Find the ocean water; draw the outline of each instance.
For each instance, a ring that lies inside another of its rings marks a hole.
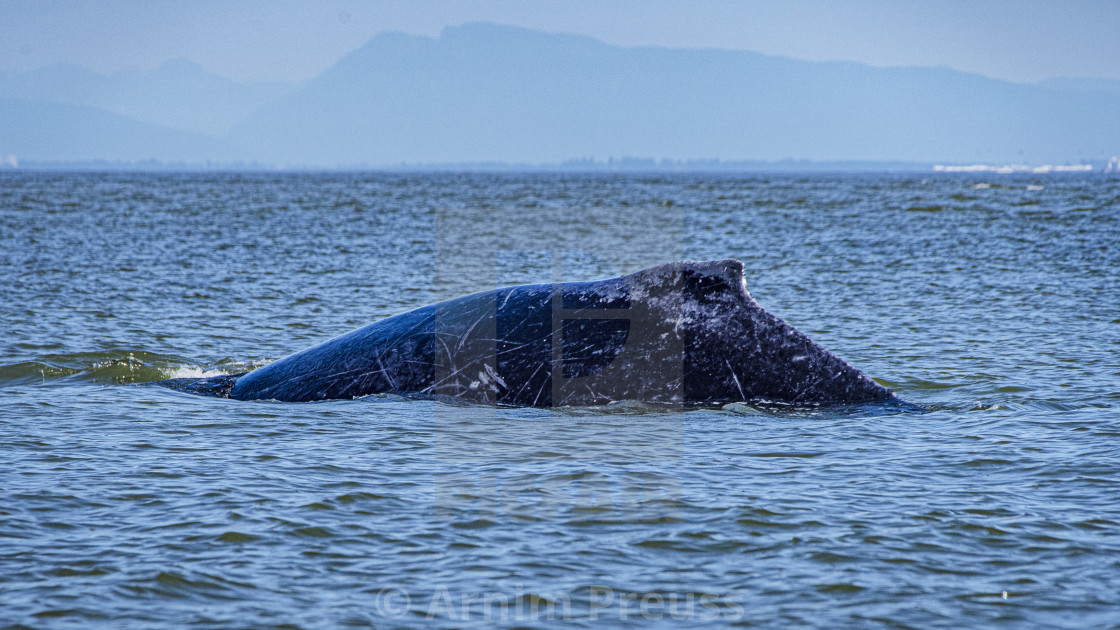
[[[1102,176],[342,174],[74,174],[6,172],[0,180],[0,627],[66,628],[395,627],[699,626],[834,627],[1120,627],[1120,179]],[[245,402],[195,396],[147,384],[164,378],[242,372],[378,319],[463,293],[511,284],[605,278],[673,259],[742,259],[748,288],[761,304],[920,408],[791,408],[744,404],[682,410],[622,403],[597,408],[511,409],[385,396],[316,403]]]

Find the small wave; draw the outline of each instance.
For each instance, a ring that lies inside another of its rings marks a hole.
[[[856,403],[803,405],[761,400],[731,403],[721,406],[721,410],[743,415],[790,419],[831,419],[855,416],[869,417],[916,413],[926,413],[935,410],[927,405],[914,404],[898,398],[885,400]]]
[[[62,354],[41,356],[35,360],[0,365],[0,388],[23,385],[78,382],[104,384],[136,384],[175,378],[204,378],[244,372],[252,369],[258,365],[224,359],[211,365],[200,365],[176,356],[140,351],[121,351]]]

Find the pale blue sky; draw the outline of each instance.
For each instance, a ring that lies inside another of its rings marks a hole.
[[[219,74],[238,79],[300,80],[312,77],[377,33],[388,29],[435,37],[444,26],[486,21],[550,31],[580,33],[623,46],[649,45],[740,49],[810,60],[851,60],[878,66],[942,66],[1015,81],[1032,81],[1055,76],[1120,78],[1120,0],[745,0],[667,0],[398,0],[380,1],[196,0],[189,2],[122,0],[99,2],[40,0],[0,0],[0,71],[22,71],[59,62],[73,62],[106,74],[129,67],[151,68],[173,57],[190,59]]]

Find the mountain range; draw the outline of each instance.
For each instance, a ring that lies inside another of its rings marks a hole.
[[[1058,78],[1035,84],[1018,84],[942,68],[879,68],[847,62],[808,62],[744,51],[612,46],[585,36],[549,33],[489,24],[445,28],[438,38],[382,32],[313,79],[299,84],[231,81],[184,60],[168,62],[153,70],[100,75],[76,66],[53,66],[22,74],[0,73],[0,156],[15,156],[25,162],[154,160],[223,163],[250,161],[281,166],[344,167],[501,162],[535,164],[631,157],[680,160],[767,160],[1075,163],[1120,153],[1120,81]]]

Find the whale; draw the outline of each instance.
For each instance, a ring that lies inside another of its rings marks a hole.
[[[388,317],[245,373],[198,379],[172,379],[158,383],[181,391],[246,400],[301,402],[358,398],[378,394],[457,399],[473,403],[528,407],[592,406],[621,401],[674,404],[779,403],[795,405],[845,404],[897,400],[894,393],[762,307],[747,291],[743,262],[731,259],[705,262],[687,261],[667,263],[611,279],[512,286],[467,295]]]

